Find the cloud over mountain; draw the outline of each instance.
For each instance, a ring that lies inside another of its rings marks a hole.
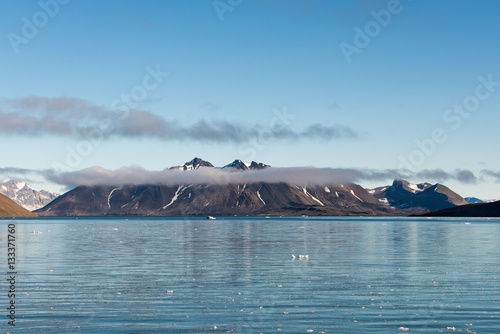
[[[383,170],[347,168],[283,167],[266,168],[257,170],[238,171],[224,168],[201,167],[195,170],[185,171],[174,169],[167,169],[160,171],[150,171],[138,166],[130,166],[114,170],[110,170],[99,167],[94,167],[76,171],[65,172],[45,171],[44,176],[48,181],[71,187],[82,185],[112,185],[165,184],[169,185],[180,184],[239,184],[265,182],[270,183],[288,183],[304,185],[323,185],[347,183],[357,183],[365,181],[383,181],[401,178],[406,179],[418,179],[430,181],[454,180],[463,183],[470,183],[475,177],[473,173],[467,170],[449,173],[442,171],[434,175],[431,171],[416,175],[408,171],[398,170]]]
[[[399,179],[434,182],[454,181],[465,184],[477,183],[490,179],[500,183],[500,171],[483,170],[478,177],[471,170],[461,169],[449,172],[440,169],[432,170],[425,170],[415,173],[407,170],[395,169],[340,168],[294,167],[277,167],[240,171],[229,168],[203,167],[193,170],[183,171],[175,167],[158,171],[151,171],[139,166],[128,166],[113,170],[96,166],[80,170],[64,171],[49,169],[42,170],[8,167],[0,167],[0,176],[21,178],[26,180],[35,179],[43,179],[47,182],[58,184],[69,188],[81,185],[114,185],[163,184],[169,185],[178,184],[238,184],[263,182],[270,183],[277,183],[281,182],[305,185],[325,185],[330,184],[375,182]]]

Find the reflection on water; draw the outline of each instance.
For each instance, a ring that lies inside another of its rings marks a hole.
[[[194,333],[230,332],[237,333],[266,333],[279,331],[291,333],[336,333],[385,333],[407,327],[411,332],[426,333],[447,332],[446,328],[481,333],[497,333],[500,327],[499,252],[500,220],[488,219],[330,218],[231,218],[213,220],[173,218],[124,218],[0,220],[2,226],[1,243],[5,245],[7,224],[14,222],[17,227],[17,324],[14,332],[85,333],[135,333],[139,332]],[[4,316],[0,328],[10,331]],[[6,258],[6,249],[2,248],[2,259]]]

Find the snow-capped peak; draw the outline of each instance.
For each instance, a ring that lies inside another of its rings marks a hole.
[[[223,168],[232,168],[240,170],[248,170],[250,166],[250,164],[247,164],[238,159],[236,159],[231,163],[222,167]]]

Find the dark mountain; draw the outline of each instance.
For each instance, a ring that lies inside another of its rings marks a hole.
[[[37,215],[31,212],[17,204],[12,200],[4,195],[0,194],[0,217],[37,217]]]
[[[356,184],[317,186],[306,186],[284,183],[260,183],[246,184],[183,184],[172,186],[167,185],[113,186],[80,186],[64,194],[45,207],[36,212],[43,216],[108,215],[151,215],[158,216],[181,215],[374,215],[399,215],[403,213],[381,203],[363,188]],[[236,159],[234,162],[223,167],[244,170],[272,168],[264,164],[253,162],[248,165]],[[214,168],[212,164],[201,159],[196,158],[176,168],[188,171],[202,166]]]
[[[497,202],[485,203],[471,204],[449,208],[440,210],[423,213],[415,214],[415,216],[444,217],[500,217],[500,201],[495,201]]]
[[[382,187],[371,190],[370,193],[381,202],[400,210],[408,214],[438,210],[468,204],[463,198],[445,186],[440,184],[432,185],[428,183],[412,184],[404,180],[395,180],[391,186]]]

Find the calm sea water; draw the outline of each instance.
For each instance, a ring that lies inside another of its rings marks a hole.
[[[330,218],[243,218],[223,217],[216,220],[196,218],[123,218],[0,220],[2,278],[0,331],[15,333],[305,333],[383,333],[396,332],[425,333],[454,332],[500,333],[500,219]],[[7,225],[16,224],[16,327],[8,326]]]

